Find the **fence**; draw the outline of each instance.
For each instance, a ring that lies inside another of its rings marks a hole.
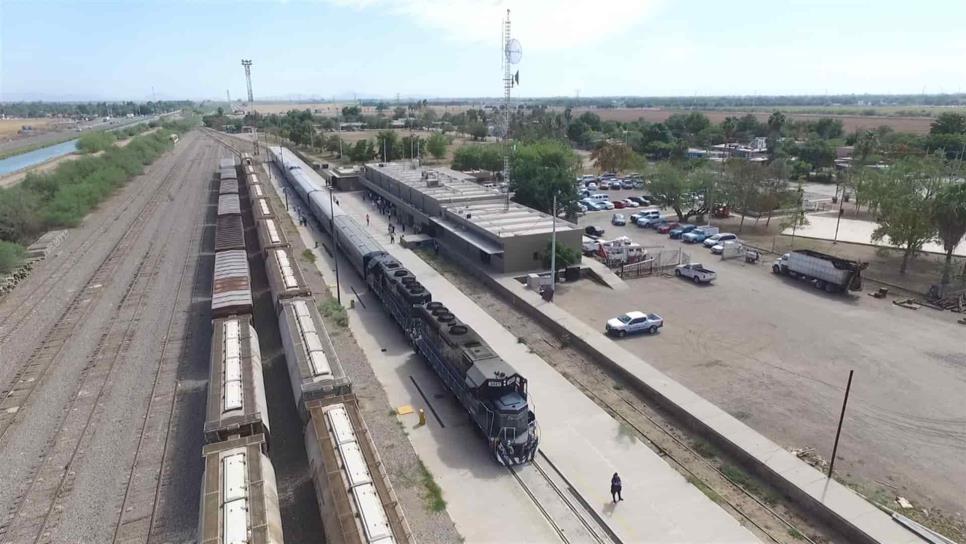
[[[690,255],[681,249],[663,249],[661,250],[650,250],[644,260],[636,263],[621,265],[614,268],[614,272],[623,279],[643,277],[649,276],[655,274],[661,274],[681,264],[685,264],[690,262]]]

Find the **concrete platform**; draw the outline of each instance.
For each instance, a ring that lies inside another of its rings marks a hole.
[[[501,288],[528,307],[547,326],[564,330],[600,361],[630,377],[657,400],[748,463],[758,467],[757,471],[817,515],[825,519],[858,542],[874,542],[897,544],[922,542],[914,534],[901,527],[886,514],[848,488],[822,474],[767,438],[618,345],[603,334],[553,303],[546,302],[536,293],[527,289],[510,275],[492,277]]]
[[[434,299],[443,301],[460,318],[475,328],[501,356],[511,362],[530,381],[530,390],[541,431],[541,449],[615,535],[625,542],[756,542],[755,537],[627,431],[540,358],[530,352],[517,338],[413,253],[389,242],[385,219],[362,202],[360,194],[341,194],[339,203],[348,212],[360,218],[369,212],[373,235],[433,293]],[[560,540],[558,535],[510,473],[495,462],[457,404],[426,365],[411,349],[401,332],[345,261],[339,260],[344,304],[359,295],[354,311],[350,311],[350,328],[394,405],[410,404],[427,410],[427,426],[415,427],[415,418],[403,420],[414,447],[443,490],[448,511],[461,534],[470,542],[502,540],[540,542]],[[611,473],[619,471],[624,482],[625,501],[615,505],[608,492]],[[331,257],[319,246],[317,264],[331,286],[334,279]],[[302,226],[299,234],[309,243],[321,235]],[[492,513],[496,507],[500,512],[499,529],[494,529]]]

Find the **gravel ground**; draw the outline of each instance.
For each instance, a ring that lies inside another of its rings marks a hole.
[[[329,318],[323,317],[326,326],[331,333],[332,341],[347,375],[352,379],[354,392],[359,400],[360,409],[414,535],[415,541],[449,543],[461,541],[460,536],[446,512],[433,512],[428,507],[425,489],[422,485],[419,459],[397,419],[388,415],[392,409],[366,358],[348,329],[339,326]],[[296,232],[294,225],[286,214],[279,214],[283,228],[296,256],[303,274],[317,301],[333,298],[315,266],[300,257],[305,248]],[[284,210],[284,205],[273,191],[269,191],[275,210]],[[346,271],[352,269],[344,262]]]
[[[60,479],[63,483],[50,516],[42,524],[18,515],[6,528],[8,536],[22,535],[24,540],[34,540],[33,527],[43,527],[44,538],[57,542],[102,542],[112,540],[140,440],[140,428],[155,386],[163,335],[174,315],[188,314],[188,297],[176,297],[183,273],[188,294],[195,275],[190,252],[200,237],[206,190],[217,155],[213,145],[197,133],[187,135],[174,151],[159,160],[95,211],[74,231],[56,255],[42,263],[29,279],[0,303],[0,316],[14,316],[5,326],[0,378],[7,384],[17,368],[40,343],[70,301],[121,238],[124,252],[113,274],[101,286],[88,286],[92,293],[84,318],[72,332],[64,349],[27,399],[0,444],[0,458],[5,459],[0,490],[0,509],[13,514],[19,505],[27,504],[25,511],[45,511],[53,498],[49,484]],[[132,292],[140,295],[130,323],[119,305]],[[130,325],[130,334],[122,342],[102,344],[110,330],[125,329]],[[65,466],[50,466],[64,448],[74,452]],[[189,331],[180,329],[166,341],[180,345]],[[161,187],[160,199],[148,205],[152,188]],[[24,302],[32,303],[28,316],[15,311]],[[35,474],[56,476],[33,486]],[[199,473],[188,476],[196,482],[191,502],[196,502]],[[87,414],[74,411],[87,404],[92,406]],[[95,405],[87,398],[100,394]],[[192,455],[199,457],[200,441]],[[115,362],[102,368],[104,359]],[[103,372],[104,382],[94,379]],[[138,216],[142,221],[131,226]]]

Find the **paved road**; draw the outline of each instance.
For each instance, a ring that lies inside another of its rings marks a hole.
[[[150,528],[161,541],[183,541],[193,539],[197,512],[185,512],[187,505],[196,504],[200,474],[200,433],[169,433],[177,378],[182,367],[207,367],[208,343],[202,307],[208,273],[199,259],[211,177],[219,153],[213,141],[192,132],[175,148],[117,193],[74,230],[56,254],[41,263],[28,280],[0,302],[0,458],[4,459],[0,490],[0,541],[109,542],[116,538],[143,540]],[[190,451],[195,464],[162,470],[161,460],[177,451]],[[195,481],[192,495],[168,497],[168,483],[177,478]],[[205,381],[180,383],[181,388],[204,391]]]
[[[966,349],[962,326],[954,323],[959,314],[923,309],[912,311],[860,294],[846,297],[819,292],[814,288],[771,274],[767,263],[751,266],[737,260],[724,262],[700,246],[681,244],[649,229],[609,226],[610,213],[600,212],[583,217],[579,223],[606,226],[608,238],[624,233],[648,247],[684,248],[694,260],[718,271],[718,281],[706,288],[672,278],[629,279],[630,289],[619,294],[588,281],[560,288],[555,302],[594,327],[602,327],[605,319],[623,311],[639,309],[664,315],[667,326],[655,337],[647,335],[619,340],[620,344],[781,445],[790,448],[813,447],[824,459],[829,457],[849,368],[856,371],[836,467],[841,475],[880,490],[956,513],[966,506],[962,491],[966,486]]]

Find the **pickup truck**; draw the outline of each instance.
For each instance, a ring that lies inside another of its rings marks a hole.
[[[632,333],[647,331],[652,334],[657,333],[658,329],[663,327],[663,318],[655,313],[648,314],[638,311],[632,311],[618,317],[608,320],[606,324],[605,330],[607,334],[622,337]]]
[[[695,283],[709,283],[716,279],[716,273],[713,271],[704,267],[700,264],[695,263],[691,264],[678,265],[675,269],[675,275],[678,277],[691,279]]]
[[[681,239],[683,235],[688,233],[694,230],[698,226],[691,224],[685,224],[673,229],[669,233],[669,238],[674,239]]]
[[[681,240],[686,243],[703,243],[708,238],[718,233],[719,229],[716,227],[702,227],[694,229],[690,232],[683,235]]]

